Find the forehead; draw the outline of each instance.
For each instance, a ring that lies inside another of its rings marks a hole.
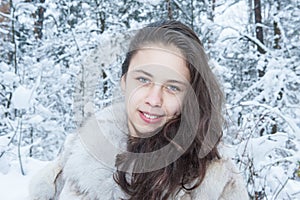
[[[190,73],[188,68],[184,57],[180,51],[174,47],[169,47],[158,45],[160,46],[147,46],[140,49],[137,52],[131,59],[128,71],[129,73],[134,71],[143,70],[148,72],[156,76],[164,76],[168,78],[184,79],[188,81],[190,80]]]

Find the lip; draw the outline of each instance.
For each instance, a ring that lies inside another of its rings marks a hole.
[[[142,120],[146,122],[146,123],[153,124],[160,122],[161,122],[163,115],[159,115],[153,114],[147,112],[139,111],[139,114]],[[150,115],[153,116],[157,116],[157,118],[154,118],[150,119],[152,118],[147,118],[144,114]]]

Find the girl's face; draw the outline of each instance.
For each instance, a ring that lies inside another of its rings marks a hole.
[[[181,108],[185,93],[190,81],[190,73],[183,55],[175,48],[158,45],[153,45],[141,49],[132,57],[127,74],[122,77],[121,84],[122,88],[125,93],[126,107],[128,118],[128,125],[131,136],[142,137],[140,136],[148,137],[154,134],[169,120],[177,117],[181,112]]]

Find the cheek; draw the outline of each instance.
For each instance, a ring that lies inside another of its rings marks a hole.
[[[165,103],[166,108],[165,106],[165,108],[169,116],[176,116],[180,114],[181,113],[181,109],[182,105],[183,97],[177,97],[179,96],[175,97],[175,96],[171,98],[169,98]]]
[[[136,104],[144,99],[143,90],[142,92],[141,88],[140,88],[133,86],[128,85],[127,89],[126,90],[125,97],[126,95],[126,100],[127,104],[132,106],[134,105],[138,105]]]

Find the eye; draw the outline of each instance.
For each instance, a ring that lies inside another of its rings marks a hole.
[[[142,77],[137,77],[139,78],[135,78],[141,83],[146,84],[150,82],[150,80],[146,78]]]
[[[172,85],[168,85],[167,87],[166,85],[167,90],[173,93],[181,91],[180,90],[180,88],[176,86]]]

